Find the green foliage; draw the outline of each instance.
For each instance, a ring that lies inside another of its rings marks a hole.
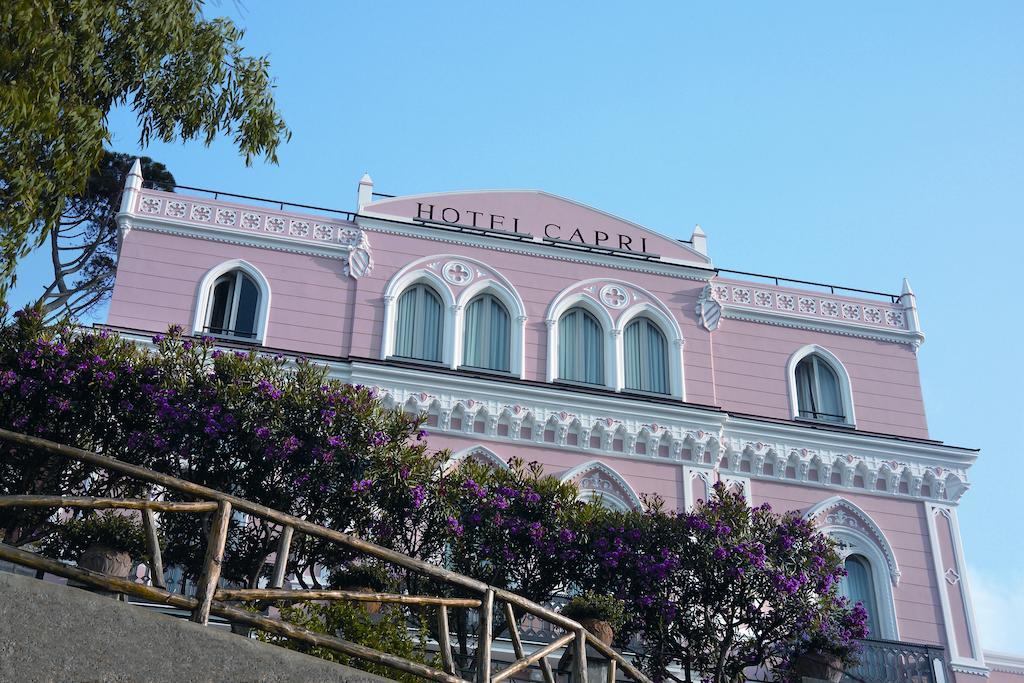
[[[60,524],[42,544],[43,552],[65,560],[77,561],[86,548],[93,544],[127,552],[134,561],[144,561],[148,556],[143,528],[135,513],[125,514],[114,512],[99,512],[81,517],[70,519]]]
[[[404,609],[398,606],[385,606],[378,615],[371,615],[358,603],[338,601],[332,603],[304,602],[293,605],[279,604],[278,608],[282,619],[295,625],[320,633],[331,635],[413,661],[437,667],[437,657],[427,652],[427,639],[430,629],[424,615],[410,622],[410,617]],[[376,674],[394,680],[411,683],[426,680],[419,677],[392,669],[386,666],[349,657],[324,648],[306,646],[291,640],[257,630],[258,639]]]
[[[48,238],[54,277],[38,301],[47,320],[63,317],[77,318],[108,298],[113,288],[119,232],[116,217],[119,211],[125,178],[134,160],[132,156],[105,150],[96,169],[89,177],[83,192],[68,198],[59,222],[50,232]],[[164,165],[147,157],[140,157],[143,178],[173,192],[174,179]]]
[[[154,138],[165,142],[199,139],[208,145],[219,133],[231,136],[248,164],[259,155],[275,163],[277,146],[290,135],[275,105],[267,58],[246,56],[240,43],[244,33],[226,18],[205,19],[203,0],[10,0],[0,4],[0,105],[0,295],[13,283],[15,263],[57,226],[67,197],[80,195],[111,137],[107,118],[112,108],[127,105],[137,114],[142,147]]]
[[[618,631],[625,622],[625,606],[623,601],[609,595],[601,594],[590,591],[586,591],[574,597],[565,605],[560,610],[563,615],[577,621],[584,619],[593,619],[608,622],[613,631]]]
[[[382,566],[374,563],[360,563],[338,568],[330,572],[329,579],[329,585],[333,588],[343,590],[368,588],[378,592],[382,592],[388,590],[394,582],[392,578]]]

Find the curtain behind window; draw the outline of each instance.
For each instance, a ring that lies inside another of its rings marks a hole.
[[[669,388],[667,342],[659,327],[647,318],[638,318],[627,325],[624,334],[625,387],[646,392],[668,394]]]
[[[604,364],[603,331],[600,324],[590,313],[580,308],[574,308],[564,313],[559,322],[559,378],[592,384],[604,384]]]
[[[472,300],[466,309],[464,324],[463,365],[506,372],[510,371],[510,317],[506,308],[497,298],[490,294],[483,294]]]
[[[868,619],[869,637],[881,637],[877,627],[876,604],[877,604],[869,562],[864,558],[858,555],[851,555],[846,560],[844,565],[848,575],[842,579],[839,590],[854,604],[860,601],[868,613]]]
[[[395,356],[440,362],[442,343],[442,305],[439,297],[426,285],[418,284],[406,290],[398,300],[395,335]]]

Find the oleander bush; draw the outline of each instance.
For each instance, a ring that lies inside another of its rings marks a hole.
[[[772,669],[783,679],[801,657],[814,653],[855,661],[857,639],[867,636],[864,606],[848,604],[837,591],[844,572],[834,543],[796,514],[776,514],[766,505],[751,508],[740,494],[716,485],[713,496],[690,512],[668,511],[658,498],[646,499],[644,511],[611,512],[595,500],[582,501],[577,486],[544,474],[542,466],[513,458],[503,470],[468,460],[453,466],[448,453],[430,450],[423,417],[385,407],[370,388],[344,384],[328,377],[326,368],[308,361],[268,355],[257,350],[223,351],[210,339],[192,339],[176,327],[142,345],[102,331],[44,325],[38,311],[27,310],[0,320],[0,427],[92,450],[213,488],[361,537],[544,603],[559,595],[581,595],[580,602],[615,604],[620,641],[638,644],[641,666],[656,681],[670,677],[669,668],[681,664],[684,677],[727,683],[751,669]],[[0,442],[0,494],[174,495],[31,448]],[[423,659],[425,651],[406,630],[433,616],[416,608],[390,609],[383,624],[364,622],[367,613],[356,606],[310,604],[281,610],[287,619],[325,633],[348,632],[356,641]],[[230,582],[255,588],[268,573],[280,530],[236,514],[231,519],[222,576]],[[6,543],[23,546],[53,536],[44,547],[64,557],[80,544],[82,522],[62,522],[51,509],[0,508],[0,526]],[[346,548],[296,534],[288,570],[303,586],[324,587],[347,573],[372,567]],[[194,579],[201,571],[208,522],[188,513],[161,514],[164,560]],[[452,587],[393,566],[375,567],[381,587],[416,594],[461,594]],[[453,616],[466,677],[474,672],[464,609]],[[494,619],[495,638],[509,628],[501,612]]]

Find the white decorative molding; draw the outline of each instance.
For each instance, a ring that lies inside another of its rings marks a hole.
[[[884,533],[867,513],[854,503],[840,496],[834,496],[810,507],[803,515],[805,519],[816,522],[821,528],[828,530],[851,530],[868,538],[877,548],[888,571],[887,583],[898,586],[901,575],[894,552]]]
[[[548,307],[546,314],[548,325],[547,381],[554,382],[558,377],[558,357],[559,331],[557,323],[565,312],[574,307],[581,307],[592,313],[601,325],[605,335],[604,362],[605,386],[618,391],[625,389],[624,350],[623,330],[635,317],[644,316],[650,319],[665,336],[668,346],[669,395],[685,400],[685,366],[683,354],[684,340],[682,329],[670,308],[651,292],[632,283],[606,278],[592,278],[577,282],[565,288],[554,297]]]
[[[459,451],[451,455],[446,464],[446,468],[453,469],[466,460],[473,460],[500,469],[504,470],[508,469],[508,465],[505,459],[501,458],[496,452],[484,445],[479,444]]]
[[[640,497],[629,483],[609,465],[596,459],[568,470],[558,478],[564,482],[574,482],[579,486],[582,498],[593,499],[600,497],[601,502],[612,509],[622,511],[643,509],[643,505]]]
[[[841,360],[825,347],[815,344],[810,344],[799,348],[790,355],[785,368],[789,403],[791,416],[795,419],[799,418],[798,395],[796,383],[796,368],[800,361],[811,355],[819,355],[835,372],[840,384],[840,396],[843,406],[844,419],[843,424],[854,426],[856,422],[852,386],[849,373]]]
[[[951,569],[957,577],[964,577],[966,573],[964,555],[956,509],[950,505],[932,502],[926,502],[925,507],[936,589],[939,596],[951,668],[956,672],[987,676],[989,671],[982,653],[969,588],[969,581],[965,580],[949,583],[947,575]],[[959,593],[963,612],[966,616],[966,629],[971,652],[965,653],[960,652],[949,593],[952,589]],[[937,521],[938,515],[948,519],[953,565],[945,566]]]
[[[804,518],[815,523],[821,531],[839,542],[839,552],[843,560],[852,555],[860,555],[866,560],[872,574],[874,591],[876,619],[881,633],[871,636],[892,640],[899,640],[899,633],[892,587],[898,586],[901,574],[897,564],[894,551],[884,533],[865,511],[850,501],[839,496],[834,496],[809,508],[804,514]],[[870,610],[874,608],[870,605],[865,605]]]
[[[696,306],[696,314],[701,325],[711,333],[718,329],[720,323],[722,312],[721,304],[717,298],[715,291],[710,283],[703,288],[698,298]]]
[[[1019,655],[987,650],[983,652],[983,654],[986,666],[992,671],[1013,674],[1020,676],[1024,676],[1024,655]]]
[[[210,305],[210,296],[215,282],[220,276],[235,270],[240,270],[251,278],[259,290],[259,305],[256,312],[254,337],[250,340],[261,344],[265,343],[269,322],[271,299],[271,289],[268,280],[259,269],[246,261],[239,259],[233,259],[221,263],[209,270],[200,281],[196,293],[192,332],[196,336],[209,335],[206,331],[207,324],[206,320]]]

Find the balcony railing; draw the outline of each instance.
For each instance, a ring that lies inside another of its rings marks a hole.
[[[890,683],[944,683],[948,678],[944,672],[941,680],[936,676],[936,669],[945,672],[944,653],[943,647],[916,644],[894,641],[870,639],[861,641],[862,645],[859,665],[846,671],[842,679],[843,683]]]

